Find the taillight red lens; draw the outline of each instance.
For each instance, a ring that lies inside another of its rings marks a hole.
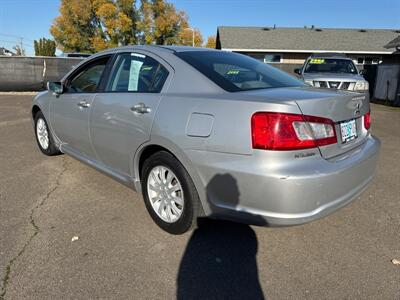
[[[252,143],[254,149],[279,150],[294,150],[311,148],[336,143],[337,140],[333,122],[329,119],[311,116],[305,116],[298,114],[281,113],[271,112],[258,112],[253,115],[251,120],[252,130]]]
[[[363,118],[364,118],[364,125],[365,129],[369,130],[371,125],[370,112],[366,113],[368,114],[365,114]]]

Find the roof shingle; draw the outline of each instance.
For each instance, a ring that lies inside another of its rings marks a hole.
[[[218,37],[222,49],[229,49],[264,50],[280,50],[298,52],[302,52],[306,51],[311,52],[323,51],[336,52],[355,52],[370,53],[374,52],[385,53],[393,53],[384,46],[399,35],[400,31],[392,29],[344,29],[322,28],[282,28],[260,27],[234,27],[222,26],[218,28]]]

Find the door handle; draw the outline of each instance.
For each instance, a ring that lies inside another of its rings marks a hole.
[[[151,108],[146,106],[144,103],[141,102],[137,104],[130,108],[131,111],[135,113],[142,114],[149,113],[151,112]]]
[[[84,100],[79,102],[78,101],[77,105],[82,108],[85,108],[90,107],[90,103],[89,103]]]

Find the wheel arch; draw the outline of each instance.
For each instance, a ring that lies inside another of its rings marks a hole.
[[[34,120],[38,112],[42,111],[40,107],[38,105],[34,104],[32,107],[31,111],[32,117],[33,121]]]
[[[196,170],[192,166],[188,157],[184,153],[181,149],[175,145],[170,141],[166,141],[162,142],[159,141],[158,143],[150,143],[143,145],[137,152],[133,161],[133,172],[135,180],[135,184],[136,190],[141,191],[140,179],[141,181],[141,169],[145,160],[146,159],[155,153],[161,151],[166,151],[172,155],[183,165],[185,169],[188,173],[192,180],[195,186],[200,199],[201,205],[201,215],[208,215],[211,211],[208,204],[205,189],[200,176]]]
[[[175,156],[171,151],[164,147],[159,145],[153,144],[149,145],[143,148],[139,156],[138,166],[138,172],[139,178],[140,180],[143,165],[144,161],[152,155],[156,153],[161,151],[165,151],[169,153],[175,157]]]

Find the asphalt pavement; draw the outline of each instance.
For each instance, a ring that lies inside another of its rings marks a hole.
[[[33,96],[0,95],[0,299],[231,299],[400,299],[400,266],[392,263],[392,258],[400,259],[400,109],[372,104],[372,132],[382,140],[382,149],[376,176],[369,188],[354,202],[326,218],[304,225],[285,228],[264,228],[218,221],[200,220],[198,229],[180,236],[169,235],[161,230],[153,223],[146,210],[141,196],[100,173],[65,155],[46,157],[37,148],[30,118],[30,103]]]

